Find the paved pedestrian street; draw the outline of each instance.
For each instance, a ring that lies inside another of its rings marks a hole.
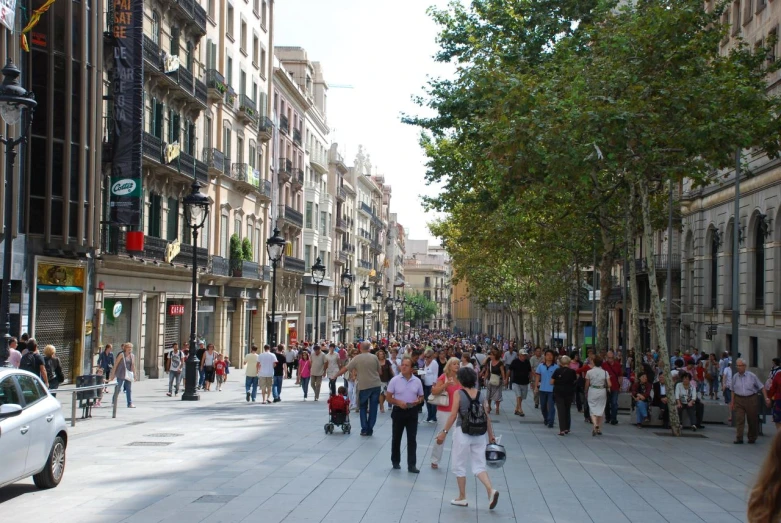
[[[71,522],[275,522],[404,523],[423,522],[623,522],[706,521],[710,523],[745,521],[746,494],[775,430],[768,424],[757,445],[732,446],[733,432],[729,427],[708,425],[702,437],[673,438],[656,435],[654,429],[636,429],[625,414],[618,426],[606,426],[602,438],[594,438],[581,416],[573,415],[574,432],[565,438],[542,425],[539,411],[527,400],[525,419],[512,415],[512,393],[505,392],[506,409],[495,426],[509,454],[504,469],[490,471],[491,478],[501,495],[495,511],[488,511],[486,491],[471,477],[467,479],[468,508],[449,505],[457,492],[455,477],[448,470],[450,438],[439,470],[430,469],[429,459],[435,426],[421,423],[418,438],[418,475],[390,469],[390,414],[380,414],[373,437],[360,437],[358,415],[352,415],[354,433],[325,435],[326,403],[304,402],[300,388],[286,380],[281,403],[271,405],[249,404],[243,398],[243,374],[234,371],[222,392],[203,392],[199,403],[187,403],[166,397],[163,379],[134,384],[135,411],[120,406],[117,419],[110,419],[110,408],[96,409],[93,420],[79,421],[71,431],[65,477],[58,489],[38,492],[30,479],[0,490],[0,521]]]

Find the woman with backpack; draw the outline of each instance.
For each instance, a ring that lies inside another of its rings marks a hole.
[[[488,495],[490,510],[494,509],[498,501],[499,492],[494,490],[487,473],[485,450],[488,442],[494,443],[495,439],[489,413],[491,407],[481,396],[478,388],[477,375],[472,369],[461,367],[456,374],[462,389],[455,394],[451,413],[443,429],[436,438],[436,444],[442,445],[451,428],[455,425],[452,453],[452,469],[457,478],[459,496],[451,501],[453,505],[467,507],[468,503],[466,497],[466,464],[470,462],[472,472],[485,487]]]

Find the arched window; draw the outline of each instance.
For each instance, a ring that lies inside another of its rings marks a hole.
[[[714,230],[712,236],[711,245],[710,276],[710,305],[711,309],[717,309],[718,293],[718,258],[719,240],[718,231]]]
[[[765,238],[764,229],[761,225],[765,222],[761,219],[758,219],[755,229],[755,246],[754,261],[755,279],[754,283],[755,309],[762,309],[764,305],[765,273]]]

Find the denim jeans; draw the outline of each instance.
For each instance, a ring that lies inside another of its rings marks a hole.
[[[364,389],[359,392],[360,414],[361,432],[371,435],[376,421],[381,387],[372,387],[374,388]]]
[[[608,396],[605,414],[606,416],[604,421],[609,422],[617,421],[618,399],[619,395],[619,391],[611,391]]]
[[[127,404],[129,407],[132,403],[131,390],[132,386],[132,382],[126,380],[122,380],[115,388],[113,397],[112,404],[117,401],[117,398],[123,387],[126,395]]]
[[[731,389],[724,389],[723,393],[723,397],[726,405],[731,403],[732,396]]]
[[[310,382],[310,377],[305,377],[307,378],[300,378],[300,382],[303,390],[304,398],[305,399],[307,398],[309,382]]]
[[[648,401],[638,401],[636,404],[636,423],[639,424],[643,422],[648,415]]]
[[[553,426],[555,417],[555,406],[553,392],[539,391],[540,406],[544,419],[545,424],[549,426]]]
[[[206,374],[204,369],[203,368],[199,368],[199,377],[198,386],[202,388],[204,387]]]
[[[169,372],[169,376],[168,393],[171,394],[175,390],[177,394],[180,388],[181,381],[182,377],[182,372],[180,371],[178,372]]]
[[[281,376],[273,376],[272,395],[274,399],[280,399],[283,380],[284,376],[280,375]]]
[[[427,416],[426,421],[432,421],[436,422],[437,418],[437,410],[436,406],[429,403],[427,399],[431,393],[432,386],[423,385],[424,397],[426,401]]]
[[[258,386],[259,380],[257,376],[253,377],[247,376],[245,378],[245,390],[247,393],[251,393],[251,397],[252,401],[256,400]]]

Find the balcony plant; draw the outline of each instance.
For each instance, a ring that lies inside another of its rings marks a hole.
[[[229,245],[229,249],[231,273],[235,277],[242,277],[242,272],[244,255],[241,242],[237,234],[233,234],[230,238]]]
[[[242,257],[243,261],[252,261],[253,255],[252,244],[249,238],[244,238],[241,245]]]

